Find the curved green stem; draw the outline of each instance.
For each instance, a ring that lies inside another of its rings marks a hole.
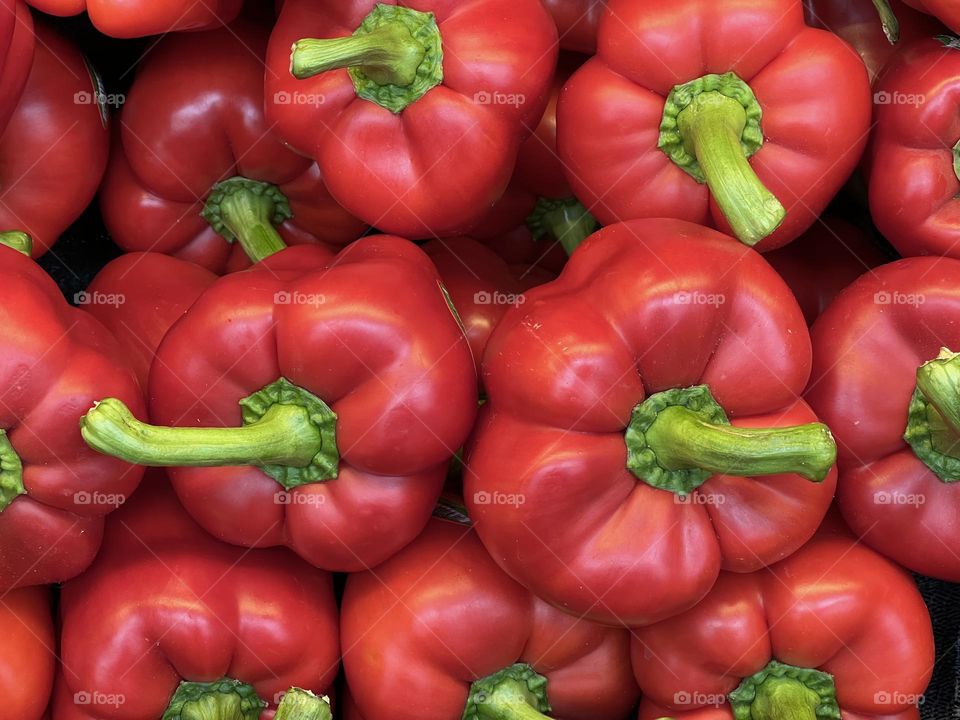
[[[32,255],[32,238],[27,234],[21,231],[9,231],[0,233],[0,243],[20,252],[29,257]]]
[[[135,464],[164,467],[258,466],[288,489],[293,487],[336,477],[339,458],[335,440],[336,415],[321,400],[281,379],[241,402],[245,425],[238,427],[167,427],[148,424],[137,420],[120,399],[108,398],[98,403],[80,419],[81,435],[89,446],[100,452]]]
[[[960,355],[942,347],[938,357],[920,366],[917,371],[916,387],[908,408],[908,415],[904,438],[919,458],[944,482],[954,482],[960,479]]]
[[[899,41],[900,33],[899,21],[890,6],[888,0],[873,0],[873,3],[879,15],[884,33],[890,43],[895,45]]]
[[[320,697],[309,691],[298,688],[291,688],[284,696],[277,709],[274,720],[333,720],[328,697]]]
[[[442,41],[433,13],[424,13],[400,6],[377,4],[351,37],[318,39],[308,38],[297,40],[291,49],[290,72],[296,79],[305,79],[330,70],[348,68],[359,97],[369,100],[397,113],[442,82]]]
[[[575,251],[578,246],[598,228],[598,220],[575,198],[568,198],[559,200],[539,197],[533,213],[527,218],[527,223],[535,240],[548,235],[559,241],[569,256]]]
[[[917,387],[931,406],[935,409],[955,435],[960,436],[960,354],[954,353],[946,348],[942,348],[937,358],[922,365],[917,371]]]
[[[636,407],[625,437],[628,449],[628,468],[640,479],[653,486],[680,494],[688,493],[716,474],[750,477],[795,473],[813,481],[823,481],[836,459],[836,445],[828,428],[820,422],[791,427],[749,428],[732,426],[705,386],[696,386],[691,388],[670,390],[653,395]]]
[[[237,176],[218,183],[212,190],[201,214],[211,225],[215,231],[229,242],[238,241],[250,259],[255,263],[287,247],[275,227],[292,217],[292,212],[286,196],[274,185]]]
[[[23,480],[23,470],[21,460],[10,442],[5,430],[0,430],[0,514],[18,497],[27,493]]]
[[[461,720],[544,720],[551,709],[547,700],[546,689],[547,682],[546,678],[538,674],[527,664],[519,663],[476,681],[472,684],[466,705]]]
[[[688,151],[696,157],[712,195],[729,223],[736,237],[752,247],[773,232],[782,222],[786,213],[781,203],[762,183],[751,166],[741,146],[741,138],[748,118],[740,102],[717,91],[700,93],[678,116],[678,127]]]
[[[738,688],[728,695],[735,720],[840,720],[841,714],[836,699],[836,691],[833,677],[827,673],[814,669],[791,666],[773,660],[759,672],[743,680]]]
[[[262,709],[268,705],[258,697],[252,686],[230,678],[207,683],[199,682],[181,682],[160,720],[258,720]]]

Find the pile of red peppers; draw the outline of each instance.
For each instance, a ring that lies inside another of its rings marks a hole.
[[[893,720],[919,720],[936,661],[933,620],[911,573],[960,584],[960,3],[940,0],[0,0],[0,720]],[[92,221],[99,228],[79,250],[113,257],[73,293],[46,272],[52,258],[70,269],[70,237]],[[132,48],[134,66],[94,69],[108,48]]]

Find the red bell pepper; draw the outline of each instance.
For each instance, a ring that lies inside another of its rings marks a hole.
[[[860,228],[838,217],[827,216],[822,218],[797,241],[788,246],[766,254],[765,259],[774,267],[794,293],[810,326],[839,293],[866,271],[882,264],[890,259]]]
[[[30,72],[33,59],[35,40],[32,17],[26,4],[20,0],[1,0],[0,5],[0,131],[4,128],[17,105]]]
[[[267,41],[267,32],[240,21],[227,28],[196,34],[173,34],[160,41],[143,60],[121,114],[121,120],[100,198],[105,223],[115,241],[126,250],[154,250],[190,260],[221,274],[251,264],[241,245],[249,242],[251,234],[268,232],[289,244],[322,241],[338,246],[358,238],[367,227],[331,200],[315,163],[287,149],[271,131],[263,115],[263,56]],[[253,211],[256,219],[240,214]]]
[[[639,697],[629,666],[629,632],[570,617],[531,595],[496,567],[469,526],[433,518],[417,540],[376,570],[349,577],[342,604],[341,627],[345,671],[352,698],[365,720],[434,720],[496,718],[507,720],[546,718],[545,713],[568,720],[611,720],[626,717]]]
[[[935,16],[955,32],[960,32],[960,6],[953,0],[903,0],[906,4],[925,13],[929,13]]]
[[[511,183],[505,193],[483,220],[469,231],[471,236],[483,240],[503,239],[499,244],[516,243],[528,246],[532,241],[538,248],[536,261],[547,264],[558,272],[567,256],[598,227],[595,219],[576,198],[564,174],[564,168],[557,153],[557,102],[562,87],[585,59],[581,56],[565,52],[560,57],[547,106],[536,127],[532,127],[530,136],[522,143]],[[523,225],[523,231],[513,233]]]
[[[557,26],[560,48],[582,53],[592,54],[596,52],[598,24],[606,5],[606,0],[543,0],[543,3],[551,14]]]
[[[225,276],[212,285],[169,332],[160,346],[150,375],[151,419],[168,427],[146,426],[133,420],[120,402],[103,401],[83,419],[83,436],[99,450],[148,465],[171,466],[170,477],[188,512],[215,537],[252,548],[286,544],[307,560],[324,569],[351,571],[376,565],[410,542],[422,530],[440,493],[448,461],[472,427],[477,405],[476,378],[470,351],[430,259],[411,242],[388,236],[373,236],[355,242],[333,258],[316,244],[286,249],[246,271]]]
[[[604,228],[579,247],[556,282],[528,291],[523,305],[506,313],[486,347],[482,379],[489,397],[467,452],[464,485],[469,514],[489,552],[506,571],[540,597],[576,615],[629,626],[647,624],[689,608],[708,592],[721,568],[749,572],[789,555],[811,537],[833,498],[835,446],[828,431],[799,397],[810,372],[810,342],[802,314],[787,286],[757,253],[728,237],[681,220],[641,220]]]
[[[960,364],[940,348],[960,348],[960,301],[955,290],[960,282],[960,261],[946,258],[914,258],[889,264],[865,274],[838,297],[813,327],[814,369],[807,399],[835,432],[839,449],[838,503],[848,524],[868,545],[919,573],[960,582],[960,562],[955,549],[960,540],[960,519],[955,511],[960,499],[960,454],[956,447],[958,389],[952,382],[960,382]]]
[[[113,511],[137,487],[143,470],[92,451],[82,440],[77,422],[92,401],[110,394],[123,399],[137,416],[144,415],[141,393],[131,370],[121,362],[115,342],[96,320],[66,304],[57,286],[43,270],[19,251],[0,244],[0,305],[3,309],[0,340],[0,504],[0,593],[9,588],[63,581],[83,571],[92,560],[99,546],[104,516]]]
[[[638,718],[650,720],[668,715],[680,720],[774,719],[781,718],[919,719],[917,707],[931,676],[935,655],[929,614],[911,576],[873,552],[843,537],[819,537],[779,565],[751,574],[723,573],[711,593],[693,610],[657,624],[636,630],[632,639],[634,672],[645,696]]]
[[[109,138],[103,88],[75,45],[41,22],[34,27],[37,40],[27,81],[0,138],[0,230],[25,232],[33,238],[33,256],[41,256],[90,203],[100,182],[107,161]]]
[[[56,642],[50,605],[50,590],[44,587],[30,587],[4,593],[0,602],[0,632],[3,638],[3,650],[0,654],[0,692],[3,696],[4,712],[6,716],[20,720],[42,720],[52,691],[56,651]]]
[[[554,279],[555,275],[537,267],[511,267],[492,250],[471,238],[461,237],[434,241],[423,246],[424,251],[431,257],[458,313],[478,370],[489,338],[499,321],[510,307],[524,303],[526,290]]]
[[[239,13],[243,4],[243,0],[204,0],[200,3],[189,0],[28,0],[29,4],[42,12],[59,16],[71,16],[86,12],[98,30],[107,35],[119,38],[129,38],[183,31],[208,29],[232,21]]]
[[[870,156],[869,189],[871,213],[879,230],[904,256],[933,254],[960,257],[957,232],[960,227],[960,187],[957,140],[959,134],[957,93],[960,88],[960,41],[943,36],[918,41],[901,49],[888,64],[876,87],[878,102]]]
[[[216,275],[197,265],[157,253],[130,253],[117,258],[106,265],[76,298],[78,304],[102,323],[116,338],[128,364],[135,372],[142,388],[146,391],[150,368],[157,348],[171,326],[182,317],[193,303],[216,279]]]
[[[575,193],[603,225],[636,218],[673,217],[716,227],[763,251],[785,245],[809,228],[856,167],[869,133],[871,102],[869,82],[861,59],[833,34],[805,26],[801,0],[759,0],[732,6],[696,0],[642,2],[611,0],[601,20],[597,55],[576,72],[562,92],[558,110],[558,147]]]
[[[268,120],[294,149],[317,160],[333,197],[352,213],[384,231],[412,238],[439,237],[462,233],[478,222],[505,190],[526,128],[539,120],[548,97],[550,80],[556,64],[556,28],[539,0],[417,0],[382,3],[371,0],[286,0],[271,38],[267,56],[266,95]]]
[[[897,0],[805,0],[806,15],[808,24],[833,32],[850,44],[860,56],[866,67],[872,84],[895,51],[898,43],[906,44],[922,37],[929,37],[945,31],[942,25],[929,15],[917,11]]]
[[[260,714],[262,708],[274,708],[291,685],[322,693],[331,685],[339,669],[338,613],[330,575],[313,568],[285,549],[247,550],[215,541],[185,513],[165,479],[157,471],[121,511],[108,521],[101,553],[88,571],[64,586],[61,601],[61,662],[54,698],[54,720],[99,720],[137,718],[228,720],[268,720],[273,712]]]

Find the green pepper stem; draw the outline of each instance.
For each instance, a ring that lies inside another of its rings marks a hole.
[[[754,720],[817,720],[816,710],[821,701],[817,693],[809,689],[800,680],[784,677],[770,677],[757,687],[756,696],[750,708],[750,717]]]
[[[277,709],[274,720],[332,720],[332,715],[328,698],[320,697],[309,691],[298,688],[291,688],[284,696]]]
[[[920,366],[917,371],[917,387],[929,404],[935,409],[947,426],[956,436],[960,437],[960,354],[954,353],[943,347],[937,358]]]
[[[799,426],[771,428],[747,428],[706,422],[694,412],[682,406],[672,406],[661,410],[646,433],[647,445],[653,450],[659,465],[668,470],[699,469],[718,474],[751,477],[787,473],[795,473],[814,481],[823,481],[836,459],[836,445],[829,430],[823,423],[811,423]]]
[[[293,217],[287,198],[272,184],[237,176],[219,183],[212,189],[201,214],[221,236],[229,242],[237,241],[254,264],[288,247],[274,227]]]
[[[484,701],[476,705],[478,717],[488,720],[543,720],[549,717],[540,712],[532,705],[529,691],[523,683],[515,680],[506,680],[500,682]]]
[[[895,45],[899,41],[900,33],[900,28],[898,19],[890,6],[888,0],[873,0],[874,5],[880,18],[884,33],[890,43]]]
[[[257,720],[266,704],[257,695],[253,687],[248,684],[229,678],[223,678],[213,682],[181,682],[162,716],[161,720]]]
[[[9,231],[0,233],[0,243],[20,252],[29,257],[32,255],[32,238],[27,234],[21,231]]]
[[[296,41],[292,48],[290,62],[290,73],[298,79],[305,79],[326,71],[351,67],[360,68],[367,77],[381,85],[410,86],[416,78],[417,70],[424,59],[425,49],[402,23],[386,23],[366,34],[341,38],[321,39],[306,38]]]
[[[700,93],[677,117],[680,134],[689,152],[695,155],[712,195],[729,223],[736,237],[749,246],[755,245],[774,231],[782,222],[786,213],[781,203],[760,181],[745,155],[741,142],[741,137],[747,122],[746,112],[739,102],[717,91]]]
[[[582,242],[598,228],[598,221],[576,198],[567,198],[559,200],[541,197],[538,200],[534,210],[526,220],[534,238],[539,239],[545,235],[549,235],[561,243],[568,256],[572,254]]]
[[[239,427],[226,428],[206,427],[167,427],[151,425],[137,420],[120,399],[108,398],[96,404],[80,421],[82,435],[87,444],[99,452],[141,465],[165,467],[172,466],[252,466],[275,465],[298,467],[307,467],[323,446],[321,432],[311,421],[309,411],[297,405],[274,404],[270,406],[258,421]]]
[[[23,480],[23,470],[21,460],[10,442],[5,430],[0,430],[0,514],[20,495],[27,494]]]

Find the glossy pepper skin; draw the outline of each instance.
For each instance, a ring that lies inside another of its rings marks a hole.
[[[648,624],[689,608],[708,592],[721,568],[745,573],[783,558],[811,537],[830,504],[835,484],[832,439],[800,397],[810,371],[810,343],[803,316],[788,288],[760,256],[727,236],[678,220],[645,220],[606,227],[579,247],[556,282],[528,291],[525,304],[505,314],[486,347],[482,378],[488,397],[466,455],[465,500],[479,535],[495,560],[512,576],[542,598],[578,616],[629,626]],[[780,428],[756,457],[770,458],[780,433],[796,438],[797,464],[740,465],[737,459],[755,452],[737,444],[711,461],[694,449],[699,441],[678,435],[672,440],[659,430],[687,412],[670,406],[682,404],[693,411],[711,395],[722,410],[706,422],[728,437],[763,433],[742,428]],[[738,430],[724,430],[723,410]],[[490,499],[520,497],[518,504]]]
[[[148,386],[149,371],[156,351],[170,327],[185,314],[194,302],[218,277],[201,266],[157,253],[129,253],[112,260],[92,280],[85,291],[79,293],[76,299],[79,306],[100,321],[116,338],[128,364],[134,371],[145,392]]]
[[[920,11],[934,15],[951,29],[955,32],[960,32],[960,8],[951,0],[903,0],[906,4]]]
[[[0,632],[3,638],[0,648],[0,690],[4,697],[4,712],[10,716],[24,720],[42,720],[52,691],[56,653],[56,643],[50,604],[50,590],[45,587],[30,587],[11,591],[4,594],[0,603]]]
[[[960,203],[955,199],[960,190],[957,167],[957,139],[960,134],[955,96],[960,86],[960,50],[948,46],[942,38],[928,38],[903,47],[888,64],[876,87],[877,95],[886,101],[877,105],[868,179],[871,213],[879,230],[903,256],[940,255],[960,257]]]
[[[251,227],[220,199],[231,178],[245,177],[269,204],[262,211],[287,245],[321,241],[338,247],[359,237],[367,227],[331,200],[315,163],[287,149],[271,130],[263,114],[263,61],[267,40],[267,31],[239,20],[230,27],[202,33],[169,35],[154,47],[141,65],[124,106],[99,201],[106,224],[114,240],[125,250],[155,251],[173,255],[221,273],[249,266],[250,261],[241,246]]]
[[[139,492],[108,523],[101,552],[88,572],[64,586],[61,604],[61,659],[53,706],[53,720],[106,720],[114,718],[168,718],[165,713],[181,681],[209,683],[225,677],[251,685],[266,709],[251,718],[271,719],[281,693],[294,686],[322,693],[332,684],[339,667],[338,613],[329,575],[310,566],[285,549],[247,550],[215,541],[185,513],[159,471],[152,471]],[[234,718],[234,714],[183,715],[187,717]]]
[[[484,0],[474,3],[445,0],[378,3],[373,0],[288,0],[283,6],[268,48],[266,80],[267,120],[294,149],[317,160],[332,195],[350,212],[385,232],[412,238],[432,238],[463,233],[483,217],[507,186],[527,124],[534,124],[543,112],[556,59],[556,29],[539,0]],[[379,65],[363,57],[369,46],[386,48],[390,59]],[[419,59],[405,66],[395,56],[409,59],[409,52]],[[379,23],[387,38],[368,30]],[[300,79],[291,74],[291,46],[296,42],[292,69]],[[415,27],[416,41],[404,23]],[[351,39],[363,22],[364,29]]]
[[[4,128],[16,107],[29,74],[33,59],[35,40],[32,17],[28,7],[22,0],[4,0],[0,5],[0,128]]]
[[[595,53],[599,19],[606,6],[605,0],[542,0],[552,16],[557,26],[560,48],[581,53],[591,54]]]
[[[847,523],[867,544],[905,566],[923,574],[954,581],[960,580],[960,563],[953,548],[960,539],[960,523],[956,511],[960,490],[951,458],[958,454],[951,444],[949,409],[959,394],[950,389],[922,388],[923,376],[942,370],[948,379],[955,374],[952,362],[936,360],[942,348],[960,348],[960,297],[956,291],[960,280],[960,261],[948,258],[911,258],[891,263],[865,274],[840,295],[813,327],[814,367],[807,399],[834,431],[839,451],[838,503]]]
[[[92,451],[83,441],[78,424],[80,416],[97,399],[111,394],[123,399],[137,416],[144,416],[142,393],[109,332],[92,317],[67,305],[55,283],[38,265],[16,250],[0,244],[0,305],[3,309],[0,325],[0,386],[4,397],[0,413],[0,548],[0,592],[9,588],[64,581],[83,571],[93,559],[100,542],[104,517],[136,489],[143,469]]]
[[[596,221],[576,198],[564,174],[564,168],[557,151],[557,103],[561,89],[573,73],[585,60],[584,56],[572,53],[561,53],[555,74],[548,103],[538,123],[530,128],[530,135],[521,145],[513,177],[506,191],[483,220],[470,231],[470,235],[491,245],[506,258],[529,257],[528,262],[559,272],[569,254],[598,227]]]
[[[866,271],[883,264],[890,259],[869,237],[865,231],[848,221],[836,216],[824,216],[794,243],[766,254],[765,258],[781,276],[793,292],[810,326],[839,293]]]
[[[491,249],[467,236],[429,242],[423,248],[435,265],[460,319],[479,373],[484,351],[491,334],[500,320],[510,307],[524,303],[526,290],[554,279],[554,274],[537,267],[511,266]]]
[[[915,10],[899,0],[881,0],[890,8],[890,14],[878,14],[878,9],[873,0],[804,0],[807,24],[833,32],[851,45],[864,61],[872,85],[886,63],[898,47],[923,37],[930,37],[944,32],[945,28],[931,16]]]
[[[523,714],[489,715],[474,704],[482,679],[522,663],[531,677],[540,676],[540,684],[529,686],[553,707],[549,717],[574,720],[626,718],[639,696],[630,671],[628,632],[569,617],[533,596],[496,567],[469,526],[433,518],[419,538],[391,560],[370,572],[350,576],[342,602],[341,631],[346,676],[355,709],[352,717],[368,720],[444,720],[463,717],[546,718],[525,702]],[[498,693],[490,691],[491,705],[498,705]],[[416,702],[398,702],[398,698],[416,698]]]
[[[41,21],[35,25],[36,42],[28,78],[0,139],[0,232],[19,231],[32,236],[34,258],[42,255],[90,203],[101,180],[107,160],[109,144],[106,110],[100,103],[102,91],[78,48]]]
[[[130,38],[174,32],[209,29],[230,22],[239,14],[243,4],[242,0],[206,0],[196,4],[188,0],[93,0],[29,0],[29,4],[42,12],[59,16],[71,16],[86,12],[99,31],[112,37]]]
[[[633,668],[644,694],[638,717],[645,720],[668,716],[680,719],[721,720],[744,717],[765,720],[781,717],[829,717],[915,720],[935,659],[930,616],[910,575],[862,545],[842,537],[818,537],[785,561],[751,574],[722,573],[715,587],[697,607],[677,617],[635,631],[632,640]],[[790,666],[792,670],[768,666],[771,660]]]
[[[805,26],[800,0],[764,0],[731,7],[707,0],[637,3],[627,0],[611,0],[600,24],[597,54],[573,76],[562,92],[558,110],[558,147],[574,192],[603,225],[637,218],[672,217],[718,228],[765,252],[789,243],[809,227],[856,167],[868,136],[871,111],[869,82],[861,59],[835,35]]]
[[[212,285],[163,339],[150,374],[150,410],[153,423],[177,427],[134,426],[120,405],[103,402],[84,417],[84,437],[98,449],[150,465],[170,466],[170,479],[189,513],[216,538],[247,547],[289,546],[311,563],[325,569],[351,571],[377,565],[412,540],[425,525],[443,485],[447,464],[472,427],[477,405],[476,377],[469,349],[430,259],[411,242],[388,236],[372,236],[353,243],[335,257],[316,244],[285,249],[246,271],[225,276]]]

